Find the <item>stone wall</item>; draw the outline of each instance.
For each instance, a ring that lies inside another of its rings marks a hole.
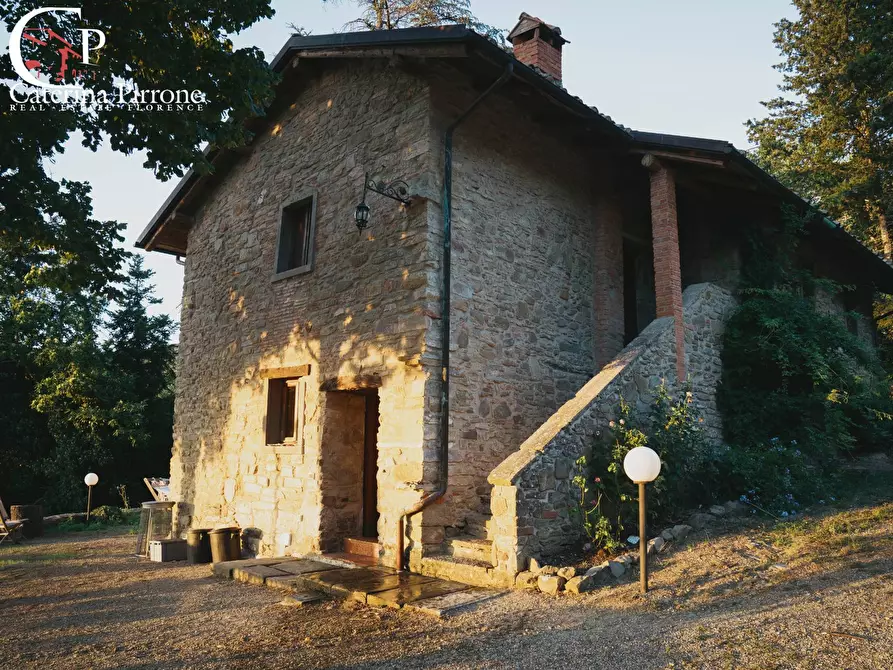
[[[580,387],[594,373],[594,300],[595,232],[606,216],[594,212],[603,186],[595,175],[593,154],[576,146],[556,128],[537,123],[501,92],[486,100],[456,132],[453,165],[452,313],[450,477],[448,500],[425,511],[424,525],[446,527],[447,535],[470,529],[476,516],[489,513],[487,473],[508,455]],[[432,68],[433,126],[439,133],[481,93],[452,70]],[[612,299],[619,314],[622,347],[622,286]],[[427,416],[433,434],[440,416],[435,405]],[[612,221],[619,230],[619,215]]]
[[[491,505],[493,515],[490,538],[494,543],[498,570],[511,575],[525,568],[528,557],[539,558],[557,553],[580,540],[582,529],[568,517],[575,496],[570,480],[573,462],[594,446],[597,434],[615,417],[621,395],[637,411],[646,412],[654,390],[663,379],[671,386],[675,383],[674,326],[672,316],[655,319],[609,364],[587,383],[512,454],[490,473],[489,481],[493,486]],[[688,287],[683,294],[687,371],[711,440],[718,443],[722,436],[720,418],[716,408],[715,391],[721,375],[721,340],[725,322],[736,304],[732,292],[711,284],[699,284]]]
[[[178,500],[180,529],[227,524],[256,529],[254,549],[264,554],[305,553],[323,550],[322,521],[328,502],[321,473],[322,456],[337,431],[323,431],[331,391],[369,384],[379,387],[381,422],[378,437],[379,533],[387,561],[393,560],[399,512],[420,497],[419,487],[431,479],[424,466],[432,458],[423,423],[425,390],[432,373],[425,355],[439,283],[429,230],[433,215],[423,197],[406,208],[370,193],[371,227],[361,236],[352,221],[367,170],[376,178],[406,178],[413,193],[424,193],[431,180],[430,94],[427,84],[384,60],[299,64],[301,76],[291,107],[255,140],[252,151],[222,179],[197,213],[188,238],[179,353],[173,453],[171,465],[173,499]],[[315,260],[311,273],[272,281],[281,206],[307,192],[317,194]],[[268,378],[287,375],[307,365],[304,435],[297,446],[268,446],[263,432]]]

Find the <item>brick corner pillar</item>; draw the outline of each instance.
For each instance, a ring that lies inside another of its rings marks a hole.
[[[594,275],[593,296],[595,336],[594,340],[596,373],[606,365],[623,349],[625,332],[624,323],[623,248],[623,222],[619,203],[613,195],[602,193],[597,195],[593,210],[594,218]]]
[[[675,181],[672,171],[657,161],[653,155],[647,153],[641,162],[650,171],[650,199],[655,279],[656,307],[656,318],[673,316],[674,322],[677,379],[681,384],[686,377],[681,269]]]

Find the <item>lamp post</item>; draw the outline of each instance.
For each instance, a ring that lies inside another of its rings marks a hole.
[[[646,517],[646,484],[656,479],[660,472],[661,466],[660,458],[656,452],[647,447],[636,447],[627,453],[623,462],[623,467],[626,474],[639,487],[639,529],[640,561],[640,592],[644,594],[648,589]]]
[[[95,473],[89,473],[84,477],[84,482],[88,487],[88,491],[87,512],[86,520],[89,521],[90,511],[91,506],[92,488],[94,486],[98,483],[99,479]]]

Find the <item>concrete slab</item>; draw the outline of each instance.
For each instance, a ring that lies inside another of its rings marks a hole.
[[[290,576],[274,567],[261,565],[233,569],[232,576],[233,580],[239,581],[252,584],[263,585],[268,577]]]
[[[350,597],[354,591],[361,591],[378,583],[382,577],[395,574],[395,570],[388,568],[338,568],[331,570],[301,576],[307,588],[322,590],[339,596]]]
[[[305,591],[306,589],[304,580],[300,576],[292,575],[285,575],[283,576],[272,576],[265,579],[264,585],[273,588],[285,591]]]
[[[234,569],[246,567],[274,565],[286,561],[291,561],[296,560],[292,557],[279,557],[277,558],[266,558],[244,559],[232,561],[219,562],[212,565],[212,571],[215,576],[225,578],[231,578]]]
[[[469,585],[432,578],[424,582],[409,580],[393,589],[367,594],[365,602],[370,605],[399,608],[408,603],[424,599],[428,599],[470,589]]]
[[[410,602],[405,605],[405,610],[413,610],[440,617],[452,616],[493,598],[502,596],[505,592],[474,588]]]
[[[296,592],[284,597],[280,604],[284,606],[299,607],[315,602],[324,600],[324,596],[318,593],[310,592]]]
[[[369,578],[358,582],[354,582],[348,587],[352,589],[349,597],[360,602],[366,603],[368,597],[378,593],[401,589],[407,589],[431,582],[436,580],[436,578],[406,573],[395,574]]]
[[[292,575],[301,575],[316,572],[320,572],[328,570],[336,569],[336,566],[318,561],[299,559],[275,565],[277,569]]]

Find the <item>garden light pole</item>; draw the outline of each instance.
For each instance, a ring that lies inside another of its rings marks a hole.
[[[99,479],[95,473],[89,473],[84,477],[84,482],[88,487],[88,496],[86,516],[86,521],[89,521],[90,511],[91,506],[92,488],[94,486],[98,483]]]
[[[644,594],[648,589],[646,517],[646,484],[656,479],[660,472],[661,466],[660,458],[656,452],[647,447],[636,447],[628,452],[624,458],[623,467],[626,474],[634,483],[638,484],[639,494],[639,535],[640,557],[640,592]]]

